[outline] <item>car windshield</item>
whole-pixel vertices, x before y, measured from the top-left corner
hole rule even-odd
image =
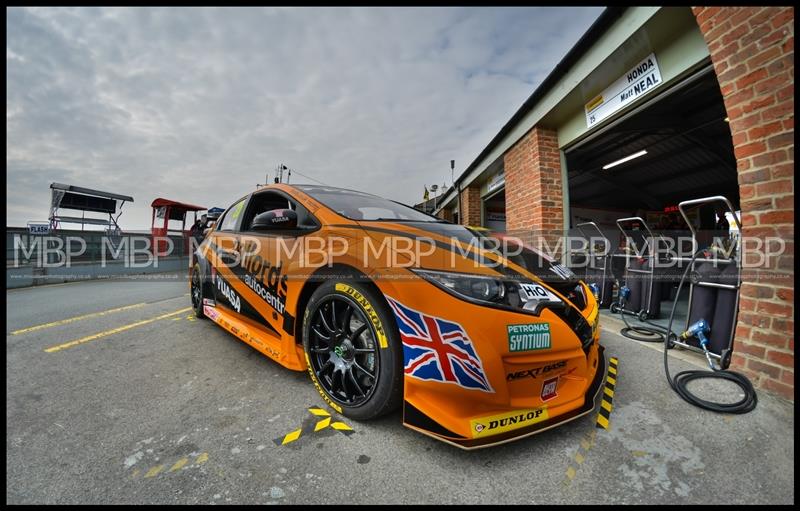
[[[425,222],[435,223],[444,221],[402,204],[370,194],[338,188],[307,185],[296,185],[297,188],[337,213],[351,220],[366,221]]]

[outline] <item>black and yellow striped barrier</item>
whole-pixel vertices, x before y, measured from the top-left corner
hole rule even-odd
[[[610,357],[608,371],[602,397],[601,406],[597,417],[596,428],[608,429],[609,425],[610,416],[613,406],[612,404],[615,390],[618,367],[618,358]]]
[[[296,441],[304,435],[317,432],[329,428],[338,431],[347,436],[351,435],[355,432],[350,426],[343,422],[339,421],[333,421],[330,413],[321,408],[309,408],[308,410],[312,416],[306,419],[301,427],[273,440],[274,443],[279,446],[286,445]]]

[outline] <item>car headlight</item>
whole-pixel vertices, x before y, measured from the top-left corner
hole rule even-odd
[[[556,295],[543,286],[534,282],[513,280],[490,276],[418,269],[414,268],[413,272],[449,293],[461,299],[474,303],[538,315],[544,305],[565,306],[564,302]]]

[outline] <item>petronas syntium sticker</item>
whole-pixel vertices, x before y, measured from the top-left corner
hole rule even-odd
[[[549,349],[551,345],[550,325],[547,323],[532,323],[528,324],[523,324],[507,325],[507,329],[509,348],[510,352],[528,351],[544,349]]]

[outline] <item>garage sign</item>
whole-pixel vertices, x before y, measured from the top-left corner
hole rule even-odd
[[[637,64],[625,74],[585,105],[585,110],[587,125],[590,128],[604,119],[631,103],[648,94],[661,85],[662,79],[654,53],[652,53]]]

